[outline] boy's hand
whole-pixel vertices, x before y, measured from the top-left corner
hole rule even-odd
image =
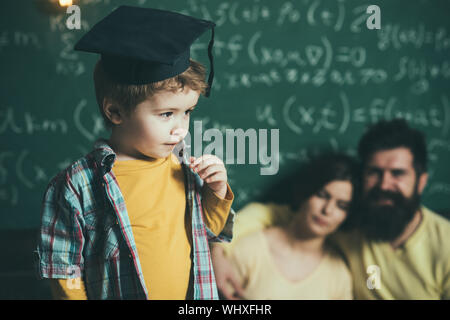
[[[227,191],[227,175],[225,167],[223,161],[217,157],[213,155],[204,155],[198,158],[190,157],[190,168],[200,176],[205,182],[220,198],[224,199],[226,195]]]

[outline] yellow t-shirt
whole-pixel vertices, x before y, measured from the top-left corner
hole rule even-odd
[[[450,299],[450,221],[422,206],[422,220],[418,228],[403,245],[395,249],[387,242],[379,242],[369,241],[356,231],[350,234],[339,233],[332,238],[344,253],[348,261],[353,277],[355,299],[402,299],[406,300],[413,299]]]
[[[301,300],[306,299],[313,300],[346,299],[352,299],[352,284],[351,275],[341,257],[333,252],[328,252],[322,259],[318,266],[304,279],[294,282],[286,278],[278,269],[271,253],[267,239],[262,230],[247,235],[238,240],[234,245],[229,255],[245,292],[244,299],[259,300]]]
[[[192,239],[190,217],[186,215],[186,201],[184,179],[184,174],[177,158],[172,153],[170,157],[151,161],[139,160],[116,161],[112,169],[115,175],[124,198],[146,286],[149,292],[149,299],[185,299],[188,290],[190,270],[192,261],[190,256]],[[226,198],[221,200],[208,186],[204,185],[202,192],[202,201],[205,223],[212,232],[218,235],[222,230],[226,222],[234,196],[228,184]],[[65,293],[67,299],[86,299],[83,282],[78,290],[67,290],[66,279],[60,279],[58,288],[53,288],[54,293]],[[60,298],[64,298],[64,294],[55,295]]]

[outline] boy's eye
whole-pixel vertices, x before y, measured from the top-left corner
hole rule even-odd
[[[191,113],[192,113],[193,109],[190,109],[186,111],[185,114],[188,115]]]
[[[171,116],[173,113],[174,112],[166,112],[159,115],[166,118],[167,118]]]

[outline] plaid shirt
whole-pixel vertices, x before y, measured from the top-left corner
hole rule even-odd
[[[35,252],[36,264],[40,278],[72,278],[83,277],[88,299],[147,299],[150,288],[146,288],[132,231],[124,200],[116,179],[111,169],[116,157],[110,146],[103,140],[99,140],[95,143],[93,151],[73,164],[53,178],[46,191],[43,202],[40,233],[37,248]],[[188,166],[182,164],[185,177],[187,210],[191,217],[192,241],[192,249],[193,299],[218,299],[217,289],[210,254],[208,241],[230,241],[232,236],[232,228],[234,217],[234,210],[230,211],[226,224],[220,235],[216,235],[204,224],[200,190],[203,182]]]

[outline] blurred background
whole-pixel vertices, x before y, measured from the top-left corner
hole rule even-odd
[[[282,188],[272,189],[312,155],[323,150],[339,150],[354,155],[357,143],[366,126],[382,119],[403,118],[426,134],[430,161],[430,180],[423,196],[423,203],[431,209],[449,218],[450,209],[450,33],[450,2],[446,0],[393,0],[368,3],[359,0],[335,1],[307,0],[284,1],[256,0],[200,0],[152,1],[86,0],[72,1],[46,0],[7,0],[0,3],[0,299],[50,299],[50,293],[45,281],[38,281],[33,268],[33,256],[40,219],[41,201],[47,184],[55,174],[91,150],[94,141],[100,137],[109,137],[97,108],[92,77],[93,66],[99,57],[71,50],[77,40],[98,21],[118,6],[124,4],[171,10],[214,21],[217,25],[214,50],[215,64],[215,79],[210,99],[201,98],[192,118],[192,137],[194,121],[201,121],[200,135],[209,128],[217,128],[222,132],[225,146],[225,129],[268,129],[268,143],[264,144],[259,133],[254,140],[248,139],[245,164],[226,162],[230,183],[236,196],[234,209],[238,210],[248,202],[257,200],[276,201],[287,191]],[[274,175],[261,175],[261,168],[266,167],[259,156],[256,165],[249,162],[249,145],[256,143],[258,153],[272,155],[279,163],[279,171]],[[191,56],[209,68],[206,50],[210,35],[206,33],[192,47]],[[373,3],[381,8],[381,30],[369,29],[365,23],[370,15],[365,11]],[[73,14],[65,12],[71,3],[80,9],[80,29],[71,29]],[[270,129],[279,129],[279,153],[274,152]],[[204,140],[191,147],[202,152],[209,143]]]

